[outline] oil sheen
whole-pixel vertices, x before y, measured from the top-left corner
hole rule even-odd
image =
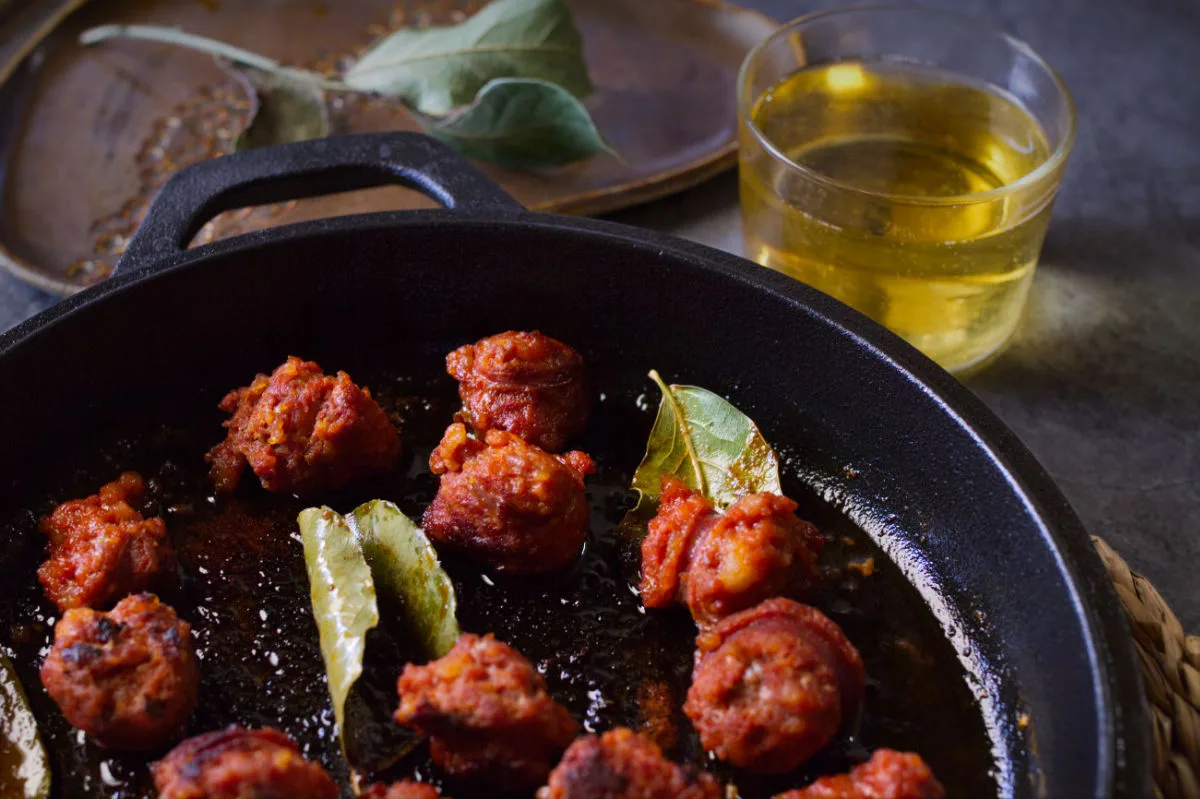
[[[797,278],[879,320],[949,369],[968,368],[1002,347],[1017,325],[1049,217],[1055,179],[1031,180],[1009,191],[978,196],[1018,182],[1047,160],[1051,148],[1039,123],[1016,100],[995,90],[929,67],[883,62],[841,62],[797,71],[765,92],[754,104],[751,118],[778,154],[752,143],[752,136],[744,128],[741,185],[747,254],[762,264]]]

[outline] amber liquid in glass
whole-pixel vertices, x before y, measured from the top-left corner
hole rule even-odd
[[[841,62],[797,71],[759,97],[751,112],[755,123],[780,154],[809,171],[797,170],[761,149],[743,155],[741,189],[748,257],[815,287],[860,310],[895,331],[947,368],[963,370],[999,350],[1015,330],[1050,216],[1051,196],[1010,195],[984,201],[974,198],[949,204],[945,200],[1002,188],[1027,175],[1049,157],[1048,139],[1037,121],[1011,97],[932,68],[887,62]]]

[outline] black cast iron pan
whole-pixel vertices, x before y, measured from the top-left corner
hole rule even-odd
[[[453,387],[439,367],[448,348],[504,329],[540,329],[581,349],[603,394],[592,429],[581,443],[602,462],[593,490],[595,543],[573,583],[546,587],[574,612],[573,621],[522,622],[550,601],[521,604],[460,573],[468,628],[490,626],[520,637],[589,726],[631,723],[630,685],[653,677],[657,655],[638,649],[650,637],[662,651],[690,638],[686,617],[622,615],[602,598],[627,592],[617,566],[604,560],[605,532],[629,501],[623,491],[649,428],[647,370],[724,392],[756,421],[784,458],[787,489],[816,521],[838,530],[859,556],[878,545],[900,566],[881,564],[879,589],[843,584],[823,598],[866,655],[880,714],[816,766],[817,772],[866,747],[914,742],[951,753],[967,727],[982,736],[987,784],[1003,796],[1064,798],[1149,796],[1150,736],[1135,654],[1117,598],[1078,520],[1032,455],[967,390],[899,339],[826,296],[741,259],[666,236],[609,223],[528,213],[452,153],[423,136],[391,134],[331,139],[224,158],[183,171],[164,188],[114,277],[0,336],[0,462],[1,644],[14,654],[55,753],[62,796],[138,796],[138,762],[79,749],[36,683],[37,661],[53,618],[32,578],[42,547],[35,520],[55,502],[89,492],[124,468],[150,474],[187,568],[190,537],[223,524],[230,535],[286,536],[297,501],[244,490],[230,507],[208,507],[199,457],[221,434],[214,405],[223,393],[294,353],[352,373],[405,419],[406,466],[399,475],[326,500],[345,511],[358,500],[386,494],[416,515],[435,485],[421,463],[452,411]],[[271,642],[207,619],[209,614],[255,619],[263,581],[288,584],[296,565],[261,548],[196,551],[195,558],[221,558],[242,577],[219,590],[192,575],[179,601],[210,651],[196,731],[233,720],[288,725],[315,758],[333,759],[319,677],[301,667],[314,657],[305,608],[262,605]],[[436,198],[447,210],[342,217],[271,230],[190,250],[185,245],[206,220],[221,210],[382,184],[404,184]],[[554,668],[562,630],[591,634],[577,654],[609,687]],[[931,654],[909,673],[892,673],[902,632]],[[246,666],[272,653],[294,682]],[[702,757],[682,742],[677,757]]]

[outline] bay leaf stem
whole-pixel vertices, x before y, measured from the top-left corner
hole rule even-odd
[[[137,39],[177,45],[223,57],[240,64],[272,73],[282,67],[278,61],[219,41],[188,33],[179,29],[156,26],[136,25],[118,25],[114,24],[89,29],[81,34],[80,43],[86,46],[117,38]]]
[[[113,39],[123,38],[171,44],[224,58],[236,64],[310,83],[315,87],[335,91],[356,91],[340,81],[334,80],[314,72],[284,66],[276,60],[220,41],[189,33],[180,29],[160,26],[111,24],[90,29],[80,34],[80,43],[86,47]]]

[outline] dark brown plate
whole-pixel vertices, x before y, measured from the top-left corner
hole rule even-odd
[[[50,292],[70,294],[105,277],[166,172],[225,151],[249,108],[240,85],[204,55],[144,42],[113,42],[87,50],[76,44],[79,32],[108,21],[176,25],[293,63],[314,64],[358,51],[392,24],[450,20],[473,0],[418,0],[405,4],[379,0],[355,0],[336,3],[287,0],[123,0],[85,5],[84,0],[58,0],[0,8],[0,168],[7,161],[0,217],[0,266]],[[526,175],[489,167],[486,172],[528,208],[578,214],[598,214],[663,196],[701,181],[732,165],[736,155],[735,75],[745,52],[775,27],[768,18],[717,0],[572,0],[597,92],[586,102],[624,162],[606,153],[559,170]],[[403,189],[387,188],[226,215],[200,235],[205,241],[283,223],[376,210],[430,207],[426,199]],[[352,99],[332,101],[336,133],[416,128],[411,118],[396,105]]]

